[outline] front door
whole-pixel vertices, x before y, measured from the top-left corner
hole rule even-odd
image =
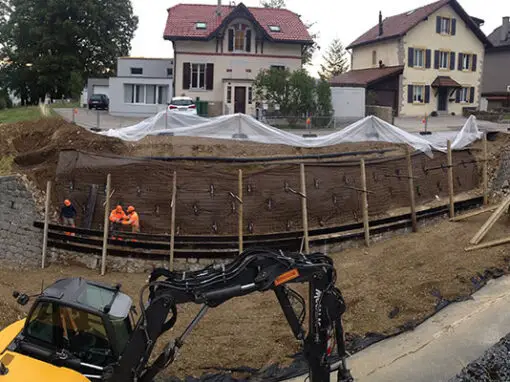
[[[246,87],[235,87],[234,104],[234,113],[246,113]]]
[[[443,87],[439,87],[438,92],[438,111],[447,111],[448,90],[448,88],[444,87]]]

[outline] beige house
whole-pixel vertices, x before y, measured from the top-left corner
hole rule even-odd
[[[255,115],[252,84],[260,70],[274,67],[295,70],[301,68],[303,47],[312,43],[311,37],[298,15],[285,9],[249,8],[241,3],[235,6],[179,4],[169,9],[164,38],[172,42],[174,50],[174,96],[185,95],[209,102],[209,115],[243,113]]]
[[[461,115],[464,107],[477,107],[480,96],[485,47],[492,45],[480,29],[483,20],[469,16],[456,0],[442,0],[383,20],[380,13],[379,23],[348,46],[352,51],[351,71],[332,80],[332,86],[353,86],[352,79],[356,77],[358,86],[364,86],[376,104],[393,107],[395,115],[408,116],[424,116],[432,113]]]

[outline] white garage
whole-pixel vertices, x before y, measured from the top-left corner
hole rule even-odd
[[[109,98],[109,86],[99,85],[93,85],[93,94],[91,95],[98,94],[103,94],[108,96]]]
[[[334,111],[334,116],[339,119],[360,119],[365,117],[365,88],[361,87],[331,87],[332,104]]]

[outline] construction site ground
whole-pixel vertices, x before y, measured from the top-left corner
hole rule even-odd
[[[348,308],[344,321],[347,332],[362,336],[369,332],[392,334],[401,326],[411,321],[419,321],[436,310],[438,291],[446,300],[470,294],[475,290],[470,278],[488,268],[497,267],[507,271],[509,258],[508,245],[469,252],[463,251],[469,240],[489,216],[484,214],[462,222],[443,221],[438,224],[422,226],[419,233],[402,235],[376,244],[366,249],[350,249],[333,255],[338,273],[338,284],[344,295]],[[189,375],[199,376],[205,373],[214,372],[214,367],[233,368],[243,366],[259,368],[275,363],[287,364],[291,362],[290,356],[298,350],[298,345],[294,339],[273,294],[253,294],[255,295],[230,301],[208,313],[183,348],[180,357],[166,373],[182,377]],[[22,272],[14,272],[5,268],[0,269],[0,304],[4,306],[0,311],[0,324],[4,326],[23,316],[11,295],[12,290],[18,289],[33,293],[38,291],[43,280],[46,285],[59,278],[73,276],[79,276],[110,283],[120,282],[127,293],[136,299],[138,290],[147,278],[147,274],[123,274],[111,273],[103,277],[92,271],[77,267],[64,267],[54,264],[46,270],[27,269]],[[178,334],[198,310],[198,306],[187,305],[179,307],[178,325],[162,341]],[[485,240],[490,240],[504,237],[509,227],[508,216],[504,215],[492,229]]]

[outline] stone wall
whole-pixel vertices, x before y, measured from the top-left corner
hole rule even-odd
[[[42,218],[42,214],[37,208],[33,195],[25,181],[22,177],[16,176],[4,176],[0,178],[0,260],[19,265],[33,265],[40,264],[42,251],[42,236],[41,231],[33,226],[34,220]]]
[[[393,124],[393,110],[391,107],[381,106],[367,105],[366,108],[366,116],[368,116],[372,115],[377,117],[391,124]]]

